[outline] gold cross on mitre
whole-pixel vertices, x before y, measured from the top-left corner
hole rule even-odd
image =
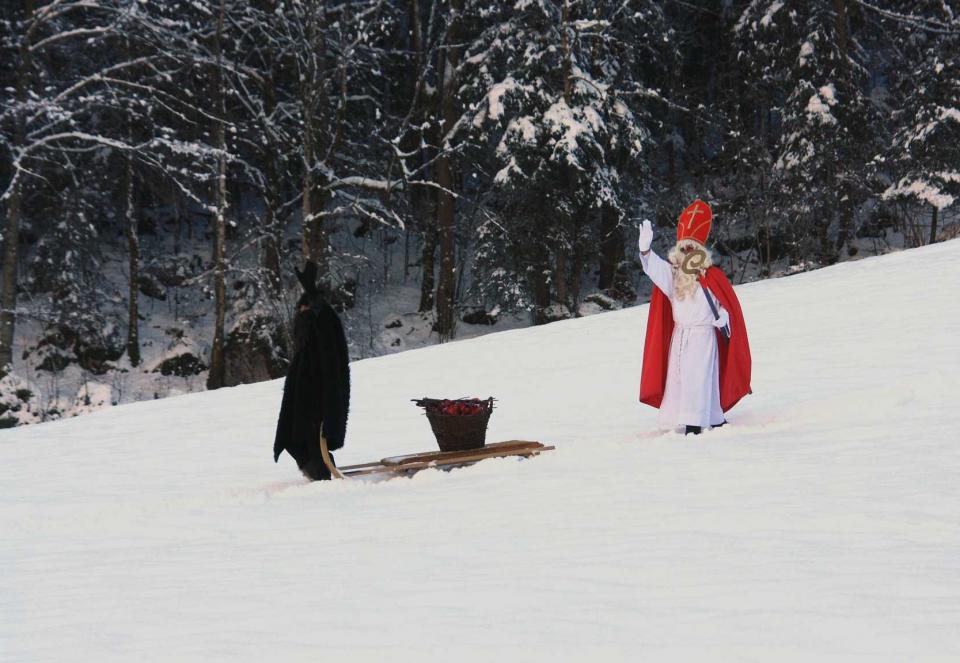
[[[692,230],[695,219],[698,214],[704,213],[707,211],[700,206],[700,201],[695,201],[688,210],[687,213],[688,216],[687,223],[688,228]]]

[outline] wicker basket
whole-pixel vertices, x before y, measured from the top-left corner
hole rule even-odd
[[[493,409],[493,397],[481,402],[481,410],[478,414],[468,415],[455,415],[445,414],[439,411],[435,407],[442,400],[425,398],[415,401],[418,405],[424,408],[429,422],[441,451],[458,451],[481,448],[485,445],[485,439],[488,422]]]

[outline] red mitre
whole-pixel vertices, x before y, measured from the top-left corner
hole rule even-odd
[[[699,199],[697,199],[681,213],[678,220],[677,237],[678,242],[689,239],[705,247],[712,223],[712,211],[709,205]]]

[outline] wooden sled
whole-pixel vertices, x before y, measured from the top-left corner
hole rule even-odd
[[[395,475],[411,475],[423,469],[438,469],[447,470],[471,465],[486,459],[516,456],[526,458],[538,455],[543,451],[554,450],[554,446],[546,446],[538,442],[515,440],[488,444],[481,448],[462,451],[453,451],[447,452],[437,451],[390,457],[378,461],[340,467],[334,465],[330,456],[325,437],[321,436],[320,443],[322,457],[333,478],[341,479],[378,474]]]

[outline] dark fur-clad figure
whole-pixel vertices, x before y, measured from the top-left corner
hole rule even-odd
[[[349,358],[345,336],[341,322],[335,311],[324,300],[316,285],[317,265],[308,261],[303,272],[295,270],[304,291],[298,303],[294,323],[294,352],[285,382],[274,447],[275,463],[284,449],[292,456],[305,476],[314,480],[330,479],[331,475],[322,460],[319,444],[321,424],[330,451],[343,447],[349,406]]]

